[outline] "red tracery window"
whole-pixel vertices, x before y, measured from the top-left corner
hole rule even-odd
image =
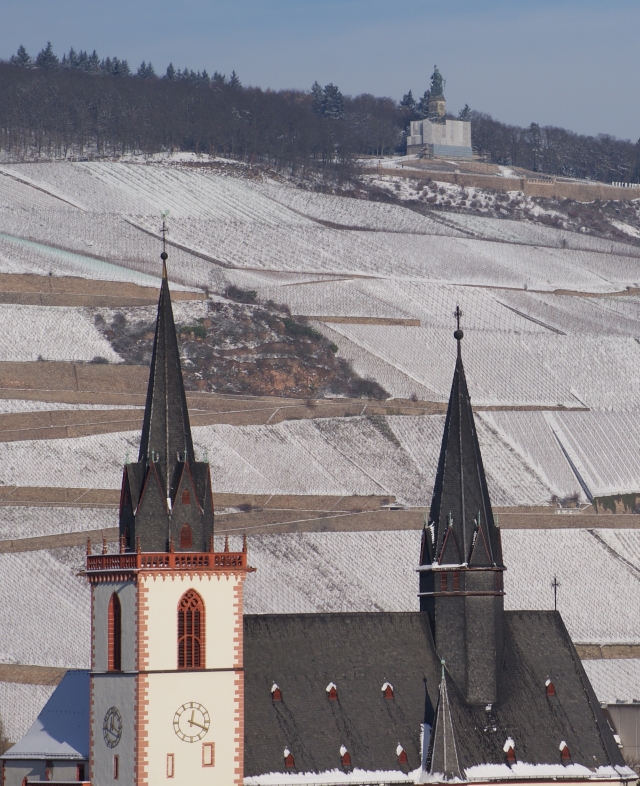
[[[117,594],[113,593],[110,598],[108,610],[108,671],[121,671],[121,605]]]
[[[195,590],[190,589],[182,597],[178,606],[178,669],[205,668],[205,612],[203,600]]]
[[[186,505],[190,504],[191,500],[190,496],[190,492],[187,488],[182,492],[182,496],[181,498],[182,504]]]
[[[180,549],[192,549],[192,531],[189,525],[186,522],[182,527],[180,533]]]

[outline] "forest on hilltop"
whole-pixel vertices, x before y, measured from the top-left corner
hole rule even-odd
[[[143,62],[134,74],[126,61],[72,50],[59,59],[49,43],[33,60],[22,46],[9,61],[0,62],[0,150],[7,159],[58,158],[69,156],[118,156],[129,153],[150,154],[165,151],[193,151],[264,164],[303,175],[310,170],[351,177],[357,156],[386,154],[404,151],[409,122],[426,116],[429,90],[416,102],[410,90],[398,104],[391,98],[370,95],[344,96],[337,86],[314,84],[310,91],[265,89],[243,86],[234,71],[230,77],[168,66],[163,77],[158,77],[151,63]],[[492,162],[546,173],[598,180],[636,182],[640,181],[640,144],[606,135],[585,136],[560,128],[532,123],[528,128],[506,124],[466,106],[458,116],[471,121],[473,151]]]

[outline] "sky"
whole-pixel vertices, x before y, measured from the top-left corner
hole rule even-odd
[[[8,58],[22,43],[33,57],[50,39],[58,56],[72,47],[127,59],[136,69],[142,60],[151,61],[159,74],[172,61],[175,67],[229,73],[235,69],[243,84],[275,89],[290,88],[309,89],[314,81],[337,84],[344,94],[370,93],[400,99],[410,88],[415,96],[426,90],[435,63],[446,80],[447,109],[456,113],[465,103],[506,123],[554,125],[589,134],[606,133],[636,141],[640,136],[640,60],[637,56],[640,4],[637,0],[385,0],[108,0],[0,0],[0,58]]]

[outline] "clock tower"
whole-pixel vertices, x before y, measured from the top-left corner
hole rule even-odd
[[[92,595],[92,655],[90,713],[90,779],[93,786],[114,786],[119,781],[138,786],[158,785],[166,780],[187,786],[242,784],[244,752],[243,587],[247,569],[246,545],[241,552],[213,551],[213,503],[208,463],[195,460],[166,270],[167,255],[163,251],[163,273],[139,460],[125,466],[121,493],[119,554],[92,553],[88,544],[86,572]]]

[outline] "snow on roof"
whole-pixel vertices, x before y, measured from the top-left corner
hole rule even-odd
[[[530,764],[519,761],[510,766],[506,764],[483,764],[474,766],[465,770],[466,777],[471,781],[481,781],[535,779],[544,779],[581,780],[585,779],[618,781],[622,780],[637,779],[637,774],[628,767],[617,767],[605,766],[592,770],[580,764]]]
[[[88,759],[89,753],[89,671],[68,671],[59,684],[31,727],[22,739],[2,755],[3,759],[31,759],[36,758],[59,759]]]
[[[600,702],[610,704],[614,704],[622,702],[640,703],[640,659],[600,659],[582,661],[585,669]]]
[[[244,782],[245,786],[296,786],[300,784],[306,786],[322,786],[330,784],[341,786],[345,784],[357,784],[361,786],[367,786],[375,784],[408,783],[416,783],[418,778],[422,771],[420,769],[409,773],[398,771],[368,771],[355,768],[348,772],[337,769],[320,773],[269,773],[262,775],[245,777]]]

